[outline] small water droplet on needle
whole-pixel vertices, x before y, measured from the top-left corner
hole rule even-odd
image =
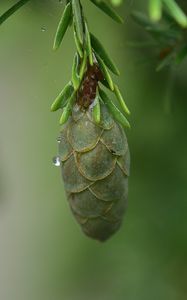
[[[59,156],[55,156],[52,161],[53,161],[53,164],[57,167],[59,167],[61,165],[61,161]]]
[[[58,145],[61,141],[61,139],[60,135],[57,139],[57,140]]]

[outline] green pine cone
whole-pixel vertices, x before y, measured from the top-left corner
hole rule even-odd
[[[103,104],[101,106],[101,113],[102,117],[100,125],[96,125],[92,118],[91,108],[86,111],[81,111],[76,103],[71,116],[66,124],[62,127],[59,146],[59,155],[61,162],[62,175],[69,203],[72,211],[76,219],[81,226],[85,234],[94,239],[104,241],[119,229],[127,206],[128,186],[128,181],[130,162],[130,155],[127,140],[123,129],[113,119]]]

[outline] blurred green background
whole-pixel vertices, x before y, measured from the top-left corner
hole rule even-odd
[[[91,29],[103,42],[120,67],[121,73],[119,83],[131,111],[131,120],[132,130],[127,132],[131,153],[131,175],[129,185],[129,207],[121,230],[104,244],[91,240],[84,236],[72,215],[66,200],[59,169],[53,166],[52,158],[57,152],[57,142],[59,113],[50,114],[50,106],[56,95],[70,78],[72,61],[75,49],[72,33],[68,33],[60,50],[54,54],[52,50],[53,38],[63,6],[58,0],[34,0],[19,11],[0,28],[0,194],[0,299],[5,300],[101,300],[151,300],[187,300],[187,116],[187,60],[170,75],[167,69],[159,73],[155,73],[154,51],[149,49],[138,50],[127,47],[127,41],[148,39],[141,29],[130,19],[130,11],[139,8],[145,10],[145,1],[126,1],[119,10],[125,18],[124,26],[117,25],[85,0],[83,2]],[[0,0],[0,14],[12,5],[14,1]],[[173,80],[168,86],[168,80],[172,75]]]

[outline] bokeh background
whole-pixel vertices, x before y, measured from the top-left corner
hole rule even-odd
[[[71,213],[66,200],[59,168],[55,168],[52,163],[52,158],[57,152],[57,142],[59,113],[50,114],[50,106],[55,97],[70,77],[73,56],[75,49],[72,33],[69,31],[60,50],[54,54],[52,50],[53,37],[63,8],[62,0],[33,0],[0,27],[0,299],[5,300],[115,300],[159,300],[187,300],[187,74],[187,61],[171,71],[165,70],[159,73],[155,73],[155,49],[133,49],[128,46],[128,41],[139,40],[147,40],[147,35],[131,20],[130,11],[140,8],[145,11],[146,1],[126,1],[119,10],[125,18],[124,26],[117,25],[85,0],[83,2],[91,29],[103,42],[120,67],[121,77],[117,79],[131,111],[131,120],[132,130],[127,132],[131,153],[132,164],[129,186],[129,207],[121,230],[104,244],[89,239],[82,234]],[[0,0],[0,14],[15,2],[8,0]]]

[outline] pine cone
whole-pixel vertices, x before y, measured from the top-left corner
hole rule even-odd
[[[72,211],[76,219],[81,226],[85,234],[94,239],[104,241],[119,229],[127,206],[128,184],[130,157],[127,140],[123,129],[116,123],[108,112],[106,106],[102,104],[101,106],[102,122],[97,126],[92,119],[91,107],[89,110],[81,111],[76,103],[73,109],[72,116],[62,128],[60,137],[59,150],[59,155],[61,162],[62,175],[69,203]]]

